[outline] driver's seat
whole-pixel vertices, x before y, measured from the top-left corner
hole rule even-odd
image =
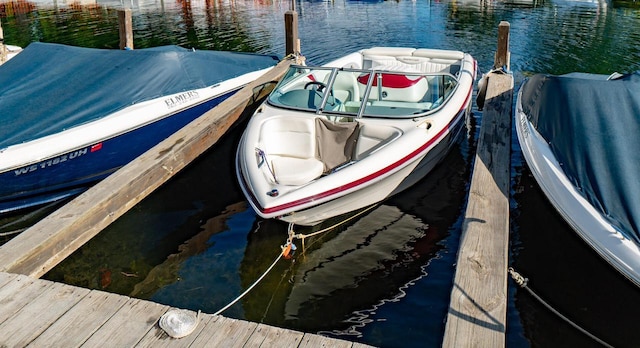
[[[333,85],[333,91],[334,97],[344,103],[348,101],[360,101],[360,97],[358,83],[356,77],[353,72],[347,71],[338,71]]]

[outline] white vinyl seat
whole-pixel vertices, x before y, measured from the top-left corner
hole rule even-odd
[[[279,184],[296,186],[307,183],[321,176],[324,169],[323,162],[316,158],[315,127],[313,118],[276,118],[268,121],[262,126],[260,138],[261,148],[264,152],[275,179]]]
[[[345,71],[339,71],[337,74],[332,88],[334,96],[343,103],[351,101],[356,101],[356,102],[360,100],[360,95],[358,83],[357,79],[353,72]]]
[[[301,158],[282,156],[270,156],[271,165],[278,182],[283,185],[287,185],[296,186],[305,184],[321,176],[324,169],[323,163],[315,158]]]

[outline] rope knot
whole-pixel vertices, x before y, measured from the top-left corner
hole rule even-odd
[[[528,278],[526,278],[521,275],[511,267],[509,267],[508,271],[510,274],[513,280],[521,287],[526,287],[528,282]]]

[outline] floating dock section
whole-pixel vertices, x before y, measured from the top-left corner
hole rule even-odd
[[[507,277],[508,255],[511,123],[513,92],[513,77],[509,72],[509,23],[501,22],[499,27],[497,52],[493,71],[487,75],[485,101],[467,208],[464,219],[460,245],[457,259],[456,270],[446,323],[443,347],[459,348],[466,347],[505,347],[507,302]]]

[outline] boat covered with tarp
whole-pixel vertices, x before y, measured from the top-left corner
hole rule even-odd
[[[553,205],[577,233],[607,261],[636,284],[640,285],[640,182],[638,178],[640,168],[640,71],[628,74],[603,75],[582,73],[573,73],[559,76],[544,74],[535,75],[524,82],[518,94],[516,120],[516,129],[525,160],[538,183]]]
[[[256,79],[278,63],[277,57],[257,54],[186,49],[176,46],[167,46],[134,50],[95,49],[34,42],[0,67],[0,214],[65,198],[83,191],[90,185],[104,178],[230,96],[245,85]]]

